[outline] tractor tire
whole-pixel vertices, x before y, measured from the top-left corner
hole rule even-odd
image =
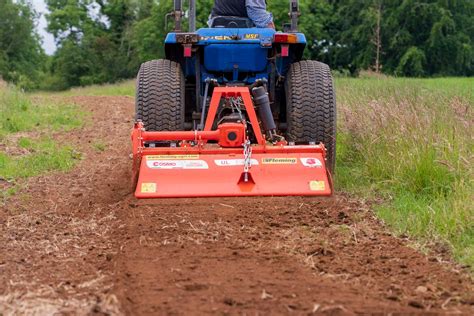
[[[173,131],[184,130],[185,116],[185,79],[180,65],[170,60],[152,60],[142,64],[137,76],[136,91],[136,119],[142,121],[146,131]]]
[[[326,156],[326,166],[333,175],[335,170],[336,146],[336,103],[332,77],[330,69],[326,64],[315,61],[307,60],[293,63],[290,67],[285,84],[287,128],[286,134],[287,140],[295,143],[322,142],[325,146],[327,151]]]

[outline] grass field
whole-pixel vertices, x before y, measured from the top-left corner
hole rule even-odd
[[[82,126],[84,114],[77,107],[51,101],[32,101],[30,97],[13,87],[2,84],[0,88],[0,186],[3,196],[13,193],[16,189],[15,183],[17,179],[31,177],[49,171],[70,169],[80,156],[71,146],[59,144],[52,139],[51,133],[70,130]],[[9,184],[4,186],[2,182]]]
[[[411,236],[421,248],[433,246],[450,251],[459,262],[474,266],[474,244],[473,173],[474,119],[473,115],[474,97],[474,78],[464,78],[412,79],[383,77],[368,77],[364,78],[336,78],[338,109],[338,142],[336,188],[376,202],[374,206],[376,212],[397,234]],[[135,87],[132,80],[115,85],[96,86],[74,89],[63,94],[69,95],[124,95],[133,96]]]

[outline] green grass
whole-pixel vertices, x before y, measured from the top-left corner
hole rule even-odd
[[[12,87],[6,87],[0,86],[0,140],[7,135],[12,133],[33,131],[42,129],[51,131],[64,130],[69,130],[81,126],[83,115],[76,106],[66,104],[50,103],[34,103],[22,92]]]
[[[104,152],[107,147],[107,145],[101,140],[96,140],[93,144],[92,142],[92,147],[98,152]]]
[[[375,207],[377,214],[397,233],[410,235],[423,244],[443,243],[449,245],[456,259],[463,263],[474,266],[474,221],[473,196],[473,132],[474,80],[470,78],[411,79],[393,78],[371,78],[357,79],[341,78],[336,80],[339,115],[339,125],[337,167],[337,188],[370,198],[382,198],[382,203]]]
[[[20,147],[26,149],[28,154],[17,156],[12,156],[4,153],[0,153],[0,177],[7,179],[12,179],[25,178],[38,175],[48,171],[56,171],[54,170],[64,171],[69,170],[81,156],[71,146],[60,146],[51,139],[46,139],[34,140],[27,138],[23,138],[18,141]]]
[[[57,170],[64,171],[71,168],[80,156],[72,147],[58,144],[51,138],[51,132],[68,131],[74,128],[80,127],[83,123],[84,114],[75,106],[57,103],[50,101],[46,103],[35,103],[25,94],[11,86],[0,86],[0,180],[15,183],[17,179],[39,175],[45,172]],[[3,193],[10,195],[15,192],[16,187],[9,187]]]

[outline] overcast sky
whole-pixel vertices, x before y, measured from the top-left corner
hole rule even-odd
[[[48,55],[52,55],[56,49],[56,44],[55,46],[54,37],[50,33],[46,32],[47,23],[44,15],[48,12],[44,0],[29,0],[32,4],[35,10],[41,15],[37,26],[38,32],[42,38],[43,42],[43,47],[45,51]]]

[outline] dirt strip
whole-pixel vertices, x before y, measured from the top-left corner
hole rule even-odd
[[[302,314],[317,313],[328,314],[393,313],[474,314],[474,283],[466,271],[436,254],[424,255],[411,246],[410,240],[393,237],[374,216],[367,204],[340,193],[331,198],[239,198],[136,200],[131,195],[130,186],[129,134],[133,118],[133,99],[124,97],[73,97],[72,101],[92,112],[91,122],[79,130],[54,136],[59,140],[73,145],[84,155],[74,171],[33,178],[26,182],[21,192],[0,207],[0,315],[29,313],[50,314],[57,312],[79,314]],[[107,145],[104,151],[98,150],[93,144],[99,141]]]

